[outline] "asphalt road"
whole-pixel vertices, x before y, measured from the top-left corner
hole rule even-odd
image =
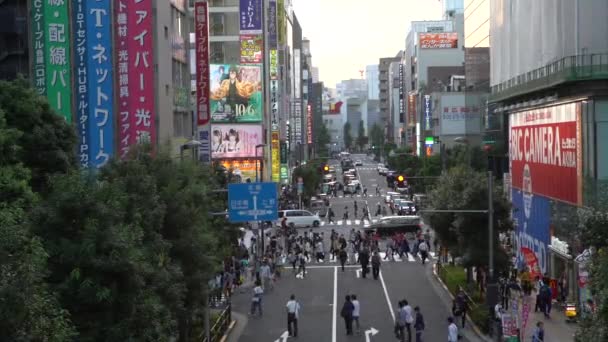
[[[381,278],[374,281],[370,274],[366,279],[360,278],[359,265],[349,265],[343,272],[334,260],[321,263],[313,262],[307,265],[307,272],[304,278],[298,277],[289,268],[284,270],[274,289],[264,294],[263,305],[264,313],[262,317],[249,317],[241,335],[235,340],[242,341],[268,342],[283,341],[280,337],[287,331],[287,322],[285,304],[293,293],[302,306],[297,340],[314,342],[371,341],[396,341],[393,332],[393,322],[398,300],[407,299],[412,307],[419,305],[426,321],[425,341],[447,341],[447,325],[446,320],[449,315],[449,298],[432,277],[432,263],[422,265],[418,257],[411,255],[397,261],[384,261],[381,267]],[[347,294],[356,294],[361,304],[361,335],[346,336],[344,323],[339,314]],[[375,162],[363,155],[353,155],[352,160],[362,160],[364,165],[357,168],[360,180],[368,189],[368,193],[373,195],[377,183],[382,189],[382,193],[386,193],[386,182],[384,177],[378,175]],[[353,201],[357,200],[361,216],[361,203],[367,203],[371,212],[375,213],[376,203],[383,204],[383,196],[351,197],[331,199],[331,204],[336,213],[336,218],[341,218],[345,206],[349,207],[352,216]],[[349,230],[363,228],[365,221],[357,222],[353,219],[350,223],[331,225],[326,224],[313,230],[324,232],[327,250],[329,245],[329,235],[332,229],[348,237]],[[233,307],[235,311],[246,314],[249,310],[251,302],[251,290],[247,289],[233,297]],[[372,328],[378,331],[375,335],[371,335]],[[338,170],[338,177],[342,173]]]

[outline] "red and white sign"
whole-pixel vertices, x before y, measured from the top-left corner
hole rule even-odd
[[[512,187],[531,193],[577,205],[582,203],[582,161],[581,138],[580,103],[570,103],[561,105],[516,113],[510,115],[509,126],[509,141],[511,180]]]

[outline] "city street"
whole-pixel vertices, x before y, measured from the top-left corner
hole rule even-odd
[[[263,303],[264,317],[248,317],[248,321],[237,341],[283,341],[279,338],[287,331],[286,305],[290,295],[294,294],[302,307],[299,323],[298,339],[303,341],[385,341],[394,340],[393,323],[398,301],[407,299],[412,307],[419,306],[424,316],[426,325],[425,341],[444,341],[447,335],[447,318],[450,314],[450,304],[432,274],[432,263],[422,264],[418,257],[410,255],[401,259],[397,255],[395,261],[382,261],[380,280],[374,280],[370,273],[366,279],[361,278],[360,266],[352,264],[347,265],[344,272],[335,260],[329,260],[324,263],[312,262],[308,264],[305,277],[296,276],[290,268],[285,268],[274,289],[264,295]],[[353,155],[352,160],[363,160],[363,166],[356,167],[361,182],[372,195],[366,198],[358,196],[331,198],[331,206],[335,210],[337,218],[342,216],[345,206],[349,207],[351,218],[355,199],[359,204],[359,214],[362,215],[362,204],[366,203],[374,214],[377,203],[384,205],[383,197],[374,195],[376,184],[379,184],[383,195],[387,190],[385,178],[377,174],[376,165],[371,158],[364,155]],[[361,335],[346,336],[344,320],[339,315],[346,295],[350,294],[356,294],[361,304]],[[316,232],[323,232],[325,237],[325,246],[329,246],[329,236],[332,229],[346,237],[352,228],[360,229],[369,223],[365,220],[354,219],[349,221],[337,220],[336,224],[325,224],[312,230]],[[245,293],[239,294],[233,298],[234,310],[244,314],[248,313],[251,302],[251,292],[248,288]],[[329,164],[339,169],[337,161],[333,161]],[[431,259],[435,260],[434,250],[431,254]],[[341,170],[337,169],[337,176],[341,176]],[[302,228],[300,234],[307,230]],[[372,221],[378,219],[372,216]],[[370,339],[366,340],[366,334]]]

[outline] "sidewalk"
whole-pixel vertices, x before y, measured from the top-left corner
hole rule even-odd
[[[573,337],[578,327],[577,323],[566,323],[565,319],[565,315],[563,311],[561,311],[554,305],[551,311],[551,318],[545,318],[541,312],[537,312],[531,311],[528,320],[524,337],[525,337],[524,341],[529,340],[532,335],[537,323],[539,321],[544,323],[545,335],[545,341],[558,342],[569,342],[574,341]],[[530,307],[534,309],[535,300],[534,295],[530,299]]]

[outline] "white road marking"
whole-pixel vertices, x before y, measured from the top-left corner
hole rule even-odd
[[[388,292],[383,278],[382,271],[380,270],[379,274],[379,278],[381,282],[381,283],[384,293],[391,316],[393,320],[394,323],[395,319],[395,315],[393,309]],[[334,316],[334,321],[335,319],[335,314]]]
[[[346,224],[349,225],[353,224],[352,223],[352,221],[350,220],[346,220]]]
[[[416,261],[414,257],[411,253],[407,253],[408,257],[408,261],[410,262],[414,262]]]
[[[358,225],[362,222],[360,220],[356,219],[355,221],[355,225]]]
[[[342,220],[338,220],[337,223],[337,225],[342,225],[343,221]]]
[[[335,265],[334,268],[334,279],[333,300],[333,307],[332,328],[332,342],[336,342],[337,340],[337,279],[338,269]]]

